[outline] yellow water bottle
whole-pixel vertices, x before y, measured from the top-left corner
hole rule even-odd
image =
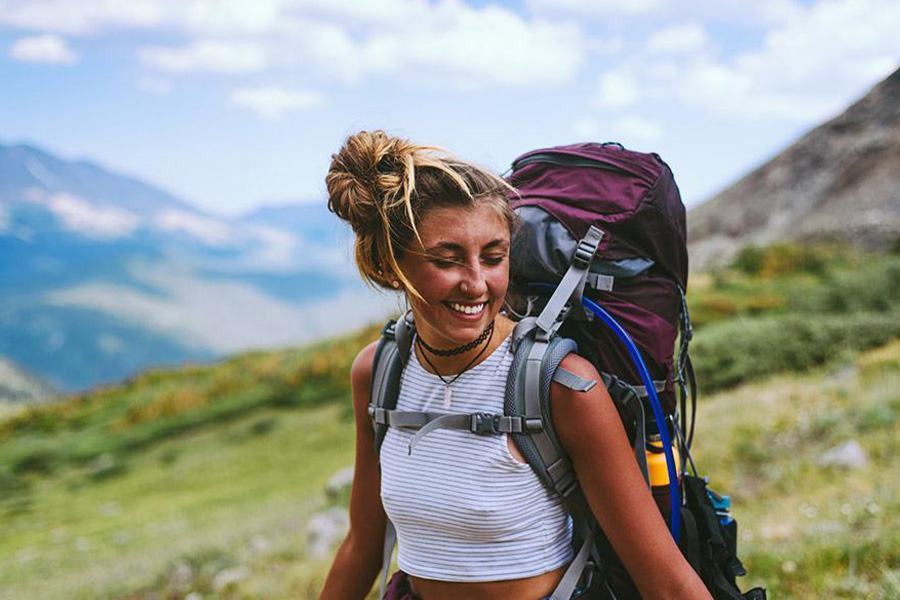
[[[647,437],[646,450],[646,458],[652,494],[655,501],[666,522],[668,523],[671,511],[670,489],[669,485],[670,479],[666,458],[660,436],[659,434],[652,434]],[[675,470],[680,483],[680,454],[675,443],[672,447],[675,464]]]

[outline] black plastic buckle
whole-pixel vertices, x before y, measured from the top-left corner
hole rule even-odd
[[[471,414],[470,430],[474,433],[480,435],[488,435],[500,433],[499,429],[500,421],[500,415],[496,415],[482,412]]]
[[[596,247],[583,239],[576,248],[573,259],[573,263],[580,268],[587,268],[589,265],[596,251]]]

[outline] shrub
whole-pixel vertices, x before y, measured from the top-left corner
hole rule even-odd
[[[736,319],[712,324],[697,332],[691,347],[691,354],[701,389],[710,391],[736,385],[755,378],[786,371],[803,371],[832,359],[847,351],[858,351],[885,344],[900,335],[900,311],[884,313],[862,313],[836,316],[786,314],[749,319]]]
[[[49,474],[56,470],[60,463],[60,458],[58,454],[50,449],[40,448],[24,454],[12,463],[11,467],[11,471],[15,474],[19,475],[28,473],[45,474]]]

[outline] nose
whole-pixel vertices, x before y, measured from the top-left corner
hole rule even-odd
[[[475,265],[465,270],[467,276],[461,283],[460,288],[463,293],[474,298],[481,298],[487,293],[487,286],[483,271],[479,261]]]

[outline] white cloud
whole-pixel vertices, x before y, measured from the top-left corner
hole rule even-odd
[[[51,196],[45,200],[46,204],[64,228],[77,233],[82,236],[97,239],[114,239],[129,236],[140,224],[139,216],[127,211],[111,206],[96,206],[81,198],[67,193],[59,193]]]
[[[234,106],[248,108],[262,118],[272,120],[280,119],[286,112],[310,109],[320,105],[324,99],[319,93],[312,91],[292,91],[276,86],[238,89],[232,92],[229,101]]]
[[[618,109],[630,107],[638,102],[642,98],[637,79],[633,73],[626,69],[621,69],[608,72],[601,75],[595,103],[600,107]]]
[[[156,216],[153,224],[156,228],[169,233],[183,233],[212,246],[225,246],[232,240],[232,230],[229,224],[220,220],[176,209],[169,209]]]
[[[146,27],[158,24],[161,20],[162,4],[153,0],[130,0],[126,2],[111,0],[82,1],[78,0],[30,0],[26,2],[19,0],[0,0],[0,23],[13,27],[30,30],[76,34],[86,34],[109,28],[128,27]]]
[[[662,22],[674,20],[694,19],[699,21],[727,23],[745,26],[762,26],[786,22],[802,9],[802,4],[796,0],[757,0],[751,3],[744,0],[635,0],[628,2],[617,0],[528,0],[526,5],[531,13],[553,17],[576,16],[591,19],[600,24],[628,22],[637,19],[648,22]]]
[[[74,64],[80,59],[79,55],[71,49],[65,39],[55,35],[45,34],[19,39],[13,44],[9,52],[9,56],[14,59],[23,62],[54,64]]]
[[[141,77],[135,82],[138,89],[151,94],[161,96],[170,95],[173,85],[170,80],[148,77]]]
[[[268,65],[267,51],[260,44],[251,42],[227,42],[207,40],[201,40],[187,46],[177,48],[156,46],[142,48],[139,52],[140,59],[144,64],[159,70],[172,73],[209,72],[236,74],[259,72],[265,70]]]
[[[633,0],[629,1],[613,0],[528,0],[526,4],[530,10],[537,13],[566,14],[571,14],[583,16],[604,17],[615,15],[644,15],[660,10],[665,4],[663,0]]]
[[[667,90],[674,90],[689,104],[734,116],[779,118],[802,122],[815,122],[827,117],[865,91],[872,80],[885,77],[900,64],[897,41],[900,37],[900,4],[889,0],[836,0],[815,5],[796,15],[787,23],[770,31],[765,37],[761,47],[740,54],[733,60],[722,63],[703,57],[687,62],[670,80],[661,82]]]
[[[690,23],[669,27],[658,31],[651,35],[647,43],[648,50],[653,53],[664,54],[671,54],[694,53],[700,50],[707,44],[708,40],[705,29],[699,23]]]
[[[655,142],[660,140],[663,132],[659,125],[652,121],[642,117],[631,115],[627,115],[616,120],[613,124],[613,131],[620,137],[619,139],[625,146],[629,146],[633,145],[632,141],[645,142]]]
[[[78,2],[71,0],[30,0],[27,4],[13,0],[0,0],[0,24],[42,31],[60,31],[89,35],[124,29],[140,29],[188,36],[187,44],[179,47],[156,45],[140,49],[139,60],[150,68],[171,73],[213,72],[231,74],[261,73],[284,68],[315,72],[343,82],[355,82],[367,77],[388,76],[415,83],[424,81],[436,87],[481,87],[492,84],[519,86],[569,82],[582,63],[590,45],[576,22],[536,18],[531,20],[510,9],[492,5],[474,7],[461,0],[372,0],[365,2],[345,0],[149,0]]]

